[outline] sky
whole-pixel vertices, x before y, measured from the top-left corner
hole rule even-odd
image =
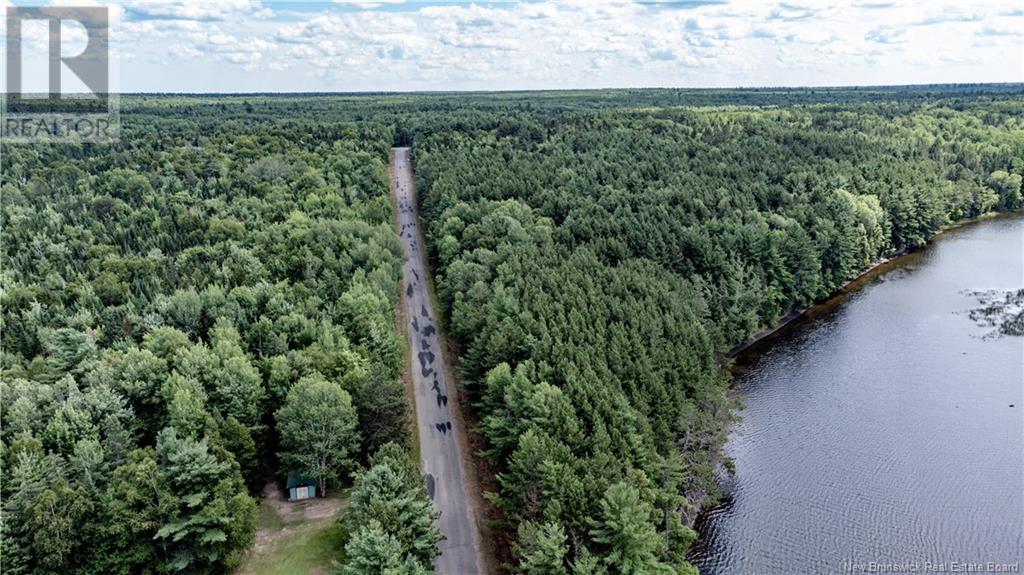
[[[94,0],[62,0],[53,4],[110,6],[115,92],[277,92],[566,89],[618,87],[721,87],[866,85],[1024,81],[1024,3],[999,0],[811,0],[682,0],[443,2],[400,0],[297,1],[267,0],[98,2]],[[45,49],[40,28],[25,28],[25,86],[45,80]],[[63,55],[73,55],[85,48],[85,30],[69,22],[64,28]],[[46,5],[46,1],[0,0],[0,6]]]

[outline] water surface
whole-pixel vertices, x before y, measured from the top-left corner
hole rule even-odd
[[[964,314],[978,302],[964,291],[1024,288],[1024,217],[1016,216],[979,222],[941,235],[929,248],[900,260],[870,279],[860,288],[754,349],[744,360],[751,365],[734,383],[746,406],[725,450],[735,462],[735,475],[725,481],[727,501],[700,519],[701,540],[692,558],[704,575],[848,573],[870,563],[950,569],[953,563],[1022,563],[1024,551],[1024,338],[982,339],[992,329],[977,326]]]

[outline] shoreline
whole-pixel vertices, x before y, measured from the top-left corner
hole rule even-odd
[[[1010,212],[990,212],[976,217],[963,219],[943,226],[921,246],[914,250],[903,250],[879,258],[853,278],[846,282],[826,298],[803,308],[794,309],[782,316],[772,324],[731,348],[726,356],[735,360],[729,370],[732,376],[727,392],[731,398],[736,398],[738,393],[734,386],[737,376],[750,369],[758,347],[768,344],[774,338],[785,334],[789,328],[799,324],[800,319],[812,319],[824,312],[832,309],[844,301],[847,296],[860,290],[869,282],[884,273],[903,264],[932,245],[939,238],[949,232],[990,220],[1009,219],[1024,216],[1024,207]],[[717,484],[722,491],[722,497],[712,505],[698,504],[690,526],[699,534],[686,555],[690,561],[707,535],[707,527],[710,520],[708,514],[729,500],[727,484],[734,475],[724,464],[724,451],[720,451],[715,472]],[[728,442],[736,421],[726,424],[724,431]],[[735,414],[741,413],[743,406],[733,410]]]
[[[814,309],[820,306],[826,306],[835,298],[851,292],[855,284],[865,279],[870,274],[885,265],[917,252],[904,249],[882,257],[875,260],[854,277],[846,282],[822,300],[813,303],[805,307],[792,309],[768,326],[733,347],[727,352],[726,357],[735,358],[751,347],[779,332]],[[939,231],[933,239],[943,232]]]
[[[904,249],[878,258],[851,279],[847,281],[825,298],[804,307],[792,309],[761,330],[729,349],[725,356],[735,359],[751,348],[768,339],[783,332],[785,328],[813,312],[831,308],[836,304],[838,299],[861,288],[870,279],[884,271],[880,269],[890,264],[897,264],[929,247],[936,239],[949,232],[984,221],[1024,214],[1024,208],[1008,212],[990,212],[977,216],[960,220],[943,226],[922,245],[913,250]]]

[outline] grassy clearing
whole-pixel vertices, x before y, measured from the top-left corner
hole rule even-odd
[[[276,532],[285,528],[287,524],[285,520],[278,514],[269,500],[264,499],[258,509],[258,522],[257,529],[260,531]]]
[[[339,561],[343,559],[342,546],[342,530],[334,520],[315,520],[293,528],[281,538],[271,543],[265,551],[250,557],[243,573],[254,575],[300,575],[327,574],[331,572],[332,561]]]
[[[347,502],[347,490],[339,490],[326,499],[318,499],[297,503],[287,502],[273,484],[268,484],[259,508],[256,541],[236,575],[327,575],[332,572],[332,562],[343,560],[343,531],[337,520],[337,515]]]

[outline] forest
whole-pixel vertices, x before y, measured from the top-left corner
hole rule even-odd
[[[728,394],[730,349],[786,314],[827,297],[879,257],[919,248],[952,221],[1020,208],[1024,155],[1024,89],[1015,85],[800,90],[626,90],[475,94],[124,96],[122,138],[116,145],[0,146],[2,225],[0,401],[0,548],[7,573],[221,573],[234,571],[253,542],[263,485],[297,471],[316,479],[320,494],[352,489],[338,528],[345,531],[343,573],[429,574],[440,536],[416,461],[402,376],[408,360],[396,317],[402,254],[388,192],[387,154],[392,145],[411,145],[437,292],[483,449],[478,455],[496,472],[488,517],[508,546],[507,571],[532,575],[695,573],[684,557],[697,534],[689,527],[699,509],[716,501],[720,448],[736,407]]]
[[[394,326],[401,255],[388,194],[387,160],[394,129],[379,123],[326,120],[304,110],[256,117],[241,106],[236,117],[211,102],[162,98],[149,107],[142,98],[127,112],[122,142],[113,146],[3,146],[3,214],[2,549],[4,573],[223,573],[235,568],[254,538],[257,500],[268,478],[281,479],[293,470],[315,478],[320,495],[355,483],[346,517],[348,565],[344,573],[373,573],[375,565],[390,565],[404,573],[428,573],[438,535],[419,473],[410,463],[409,411],[399,376],[404,366],[404,340]]]
[[[488,447],[483,454],[497,470],[494,515],[511,541],[512,561],[517,573],[694,573],[684,557],[696,534],[689,526],[699,508],[715,502],[719,449],[733,412],[727,392],[730,349],[781,317],[827,297],[879,258],[921,247],[945,225],[991,212],[1019,210],[1024,162],[1024,100],[947,93],[941,98],[916,98],[912,90],[884,100],[790,106],[630,107],[520,110],[496,120],[467,114],[448,127],[429,120],[413,134],[414,158],[441,300],[449,315],[448,330],[459,346],[462,380],[472,394]]]

